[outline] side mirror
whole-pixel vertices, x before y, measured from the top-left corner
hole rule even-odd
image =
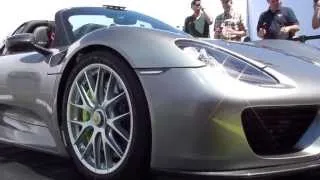
[[[7,49],[7,50],[12,52],[27,51],[35,50],[44,55],[51,55],[52,53],[50,50],[40,46],[41,45],[37,45],[34,34],[30,33],[21,33],[23,34],[18,34],[8,37],[5,42],[5,46]]]
[[[33,34],[29,33],[25,33],[21,34],[18,34],[8,37],[5,42],[5,47],[6,47],[8,51],[14,51],[12,52],[19,51],[24,51],[33,49],[35,42],[35,38]]]

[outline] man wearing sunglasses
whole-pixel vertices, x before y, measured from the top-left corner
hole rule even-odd
[[[300,30],[299,23],[292,9],[288,7],[283,7],[282,4],[281,0],[267,0],[267,1],[269,5],[269,9],[260,15],[257,27],[257,34],[260,38],[265,39],[286,39],[290,40],[295,34],[297,32]]]
[[[246,36],[247,32],[247,31],[244,24],[244,20],[240,13],[236,12],[233,8],[232,6],[234,1],[230,0],[221,0],[222,5],[224,10],[224,12],[216,17],[214,25],[214,35],[215,39],[223,39],[236,41],[240,41],[242,37]]]
[[[184,31],[189,34],[190,34],[195,37],[201,37],[206,38],[210,37],[209,34],[209,26],[213,23],[212,19],[201,5],[201,0],[192,0],[191,5],[192,10],[194,11],[193,15],[190,16],[185,19],[184,27]]]

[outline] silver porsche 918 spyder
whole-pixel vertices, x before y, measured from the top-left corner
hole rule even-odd
[[[0,140],[3,142],[71,158],[81,173],[88,177],[111,180],[120,179],[141,179],[149,169],[173,173],[212,176],[226,176],[241,177],[271,175],[317,168],[320,164],[320,114],[320,51],[301,42],[280,40],[265,40],[253,42],[236,42],[195,38],[154,18],[117,6],[81,7],[60,10],[56,13],[54,21],[34,20],[23,23],[5,42],[1,50],[0,64]]]

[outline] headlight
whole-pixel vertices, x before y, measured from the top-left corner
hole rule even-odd
[[[179,48],[183,50],[183,52],[194,58],[199,60],[215,68],[220,68],[226,73],[234,78],[248,83],[255,84],[271,85],[280,83],[276,79],[269,74],[255,66],[235,56],[221,50],[215,48],[209,45],[196,42],[188,41],[177,41],[176,43]]]

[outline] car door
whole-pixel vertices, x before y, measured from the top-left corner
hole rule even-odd
[[[33,51],[17,52],[12,52],[9,54],[0,56],[0,115],[10,115],[9,119],[20,123],[24,123],[41,126],[47,126],[48,118],[52,112],[52,109],[49,102],[52,95],[52,91],[55,79],[55,76],[49,76],[48,74],[52,68],[48,65],[49,58],[37,52],[32,50]]]

